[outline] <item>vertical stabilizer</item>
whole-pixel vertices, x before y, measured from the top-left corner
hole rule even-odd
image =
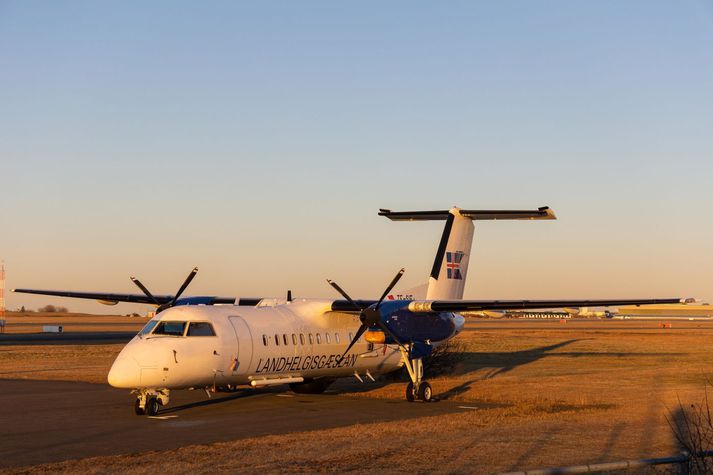
[[[459,208],[452,208],[449,212],[438,249],[436,254],[430,276],[426,298],[428,300],[462,300],[474,233],[474,225],[472,219],[461,216]]]
[[[454,207],[449,210],[431,211],[417,211],[395,212],[383,209],[378,214],[387,217],[392,220],[405,221],[444,220],[445,224],[430,275],[426,300],[462,300],[467,275],[474,233],[474,220],[489,220],[512,219],[524,220],[541,219],[557,219],[549,207],[543,207],[533,211],[523,210],[464,210]]]

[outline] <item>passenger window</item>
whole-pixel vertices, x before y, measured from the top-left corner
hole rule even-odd
[[[311,333],[309,334],[308,335],[309,344],[312,345],[313,343],[313,336]]]
[[[317,344],[321,344],[321,334],[317,333],[316,336],[316,340]]]
[[[279,339],[279,335],[277,334],[275,334],[274,337],[276,345],[279,346],[280,342]]]
[[[340,342],[340,338],[338,333],[335,333],[335,341],[338,345]]]
[[[328,333],[325,334],[325,339],[327,344],[331,343],[330,338],[330,334]]]
[[[263,334],[262,337],[264,346],[268,346],[268,340],[267,336]]]
[[[183,336],[184,330],[185,330],[186,322],[168,321],[160,321],[153,333],[155,335],[160,335]]]
[[[190,322],[188,327],[187,336],[215,336],[215,333],[211,324],[207,322]]]
[[[291,335],[293,344],[295,347],[297,344],[297,339],[295,334],[293,334]]]
[[[300,335],[300,344],[303,345],[305,344],[305,339],[304,334],[300,334],[299,337]]]
[[[288,339],[286,334],[283,334],[283,341],[285,346],[289,345],[288,344]]]

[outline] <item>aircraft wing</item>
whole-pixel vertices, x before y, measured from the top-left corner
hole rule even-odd
[[[154,302],[145,295],[141,294],[106,293],[96,292],[80,292],[57,290],[17,289],[13,289],[13,292],[22,293],[63,297],[96,300],[103,304],[113,305],[119,302],[137,303],[146,304],[154,304]],[[223,304],[231,304],[253,306],[257,305],[261,299],[259,298],[242,298],[228,297],[206,296],[196,296],[194,297],[183,297],[179,299],[179,304],[202,304],[206,305]],[[160,304],[164,304],[168,303],[173,299],[173,295],[153,295]]]
[[[533,309],[542,309],[572,307],[603,307],[625,305],[646,305],[689,303],[693,299],[669,298],[671,299],[620,299],[598,300],[456,300],[412,301],[407,308],[413,312],[451,312],[497,310]]]

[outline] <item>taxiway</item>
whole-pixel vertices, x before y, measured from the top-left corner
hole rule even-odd
[[[99,384],[18,380],[0,380],[0,417],[3,427],[0,437],[0,467],[15,467],[102,455],[122,454],[171,449],[193,444],[204,444],[274,434],[314,430],[381,421],[395,421],[467,410],[456,403],[445,401],[427,404],[417,404],[396,400],[350,397],[327,393],[322,395],[296,395],[289,392],[247,390],[230,394],[219,393],[209,399],[204,391],[180,391],[173,394],[171,404],[155,417],[133,415],[133,398],[128,391],[118,390]]]

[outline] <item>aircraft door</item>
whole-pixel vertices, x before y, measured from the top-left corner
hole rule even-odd
[[[237,349],[232,355],[233,361],[230,367],[230,375],[244,374],[248,373],[252,361],[253,351],[253,340],[250,329],[246,322],[242,317],[232,315],[229,319],[234,330],[238,344]]]

